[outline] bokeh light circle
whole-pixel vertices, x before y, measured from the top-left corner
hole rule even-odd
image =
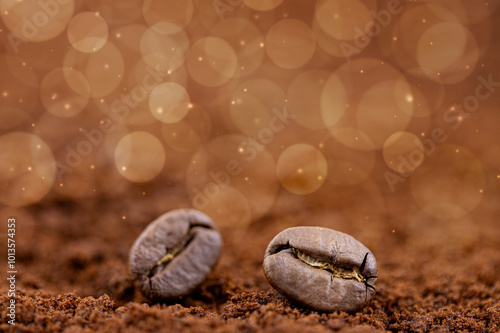
[[[413,108],[411,100],[411,87],[406,83],[402,89],[401,85],[405,81],[384,80],[368,88],[360,97],[357,107],[356,117],[358,129],[367,135],[376,148],[381,148],[388,137],[397,130],[406,129],[410,121]]]
[[[396,19],[392,28],[392,34],[387,31],[387,35],[383,34],[385,38],[390,40],[390,44],[393,55],[400,66],[406,69],[412,68],[417,65],[417,52],[418,42],[423,34],[431,27],[436,24],[443,22],[453,22],[460,23],[458,17],[450,10],[434,3],[418,3],[417,5],[406,8]]]
[[[374,58],[359,58],[343,65],[333,72],[324,85],[320,100],[322,116],[326,126],[335,139],[353,149],[362,150],[374,150],[382,148],[386,139],[395,132],[405,130],[412,119],[413,111],[413,98],[411,86],[398,70],[389,64]]]
[[[121,53],[112,43],[106,43],[104,47],[98,51],[90,55],[86,68],[85,74],[89,82],[91,89],[91,97],[102,97],[107,95],[113,91],[119,84],[122,81],[124,72],[124,61]]]
[[[0,136],[0,175],[0,202],[6,205],[16,207],[24,206],[35,203],[42,199],[49,191],[53,185],[56,177],[56,162],[51,149],[40,137],[26,132],[11,132]]]
[[[310,61],[316,49],[316,41],[314,33],[308,25],[297,19],[283,19],[274,24],[270,29],[266,37],[266,50],[269,57],[277,66],[286,69],[296,69],[301,67]]]
[[[134,182],[146,182],[151,180],[160,174],[164,166],[166,157],[164,148],[159,139],[155,136],[147,132],[138,131],[127,134],[119,141],[115,149],[114,154],[115,165],[121,175],[128,180]]]
[[[358,54],[361,49],[356,47],[352,48],[352,42],[339,40],[326,33],[321,27],[317,21],[318,20],[313,20],[312,24],[312,28],[314,33],[316,37],[316,41],[319,49],[327,53],[328,55],[339,58],[344,58],[348,60],[354,55]]]
[[[388,137],[383,146],[383,157],[385,162],[388,167],[397,172],[404,174],[412,172],[424,162],[424,146],[418,137],[413,133],[404,131],[400,131],[394,133]]]
[[[72,46],[80,52],[91,53],[98,51],[104,46],[108,38],[108,26],[105,20],[98,13],[92,12],[83,12],[74,16],[69,23],[67,30],[68,39]]]
[[[311,129],[320,129],[325,127],[321,112],[321,95],[324,86],[330,75],[330,72],[325,70],[310,70],[300,73],[291,83],[287,92],[287,103],[292,113],[296,116],[295,121],[302,126]],[[328,124],[333,124],[336,119],[331,119]],[[325,95],[325,99],[331,97]]]
[[[90,96],[90,88],[87,80],[81,72],[75,69],[69,68],[58,68],[48,73],[43,79],[40,85],[40,98],[42,103],[46,110],[55,115],[61,117],[71,117],[81,112],[87,106]]]
[[[160,121],[166,123],[174,123],[183,119],[188,112],[191,106],[188,92],[186,90],[182,85],[174,82],[165,82],[156,86],[151,92],[149,100],[149,108],[154,117]]]
[[[413,105],[412,116],[418,118],[424,118],[428,117],[433,113],[438,111],[442,105],[445,95],[445,87],[443,83],[435,80],[429,80],[423,73],[422,68],[416,67],[401,74],[400,80],[404,81],[404,85],[409,84],[412,92],[411,96],[407,96],[411,99]]]
[[[22,1],[0,0],[0,9],[3,21],[12,33],[21,40],[33,42],[43,42],[55,38],[65,30],[73,14],[75,5],[73,0],[57,1],[40,6],[38,1],[36,5],[31,1]]]
[[[442,22],[434,25],[425,31],[421,36],[417,44],[416,57],[419,65],[427,76],[433,80],[438,81],[443,81],[449,84],[453,83],[457,83],[461,81],[471,74],[475,67],[479,58],[479,51],[477,43],[474,37],[467,28],[460,24],[455,22]]]
[[[124,57],[120,50],[112,43],[109,41],[99,50],[92,53],[82,53],[73,48],[68,51],[64,59],[64,67],[75,68],[84,74],[89,84],[91,94],[91,98],[102,98],[112,93],[119,85],[123,80],[125,69],[125,64]]]
[[[416,3],[409,6],[405,6],[405,10],[393,20],[388,28],[383,30],[379,38],[380,46],[392,56],[403,70],[410,70],[418,66],[421,70],[412,72],[413,76],[429,78],[437,83],[452,84],[460,82],[472,74],[478,62],[483,45],[487,43],[490,28],[488,20],[479,27],[474,27],[469,21],[467,12],[464,8],[464,2],[445,1],[443,2]],[[474,29],[474,34],[468,29]]]
[[[417,51],[417,59],[421,68],[428,68],[436,73],[444,72],[453,64],[460,61],[465,50],[467,35],[464,27],[460,24],[453,22],[443,22],[434,25],[425,31],[418,42]]]
[[[189,73],[192,79],[203,86],[212,87],[220,86],[228,81],[234,76],[237,65],[237,57],[235,52],[231,45],[223,39],[216,37],[205,37],[193,44],[187,54],[186,65]]]
[[[342,81],[339,76],[332,74],[329,77],[323,87],[320,98],[320,105],[322,118],[326,127],[330,127],[336,124],[343,116],[347,106],[347,91]]]
[[[276,177],[274,159],[270,152],[262,146],[256,147],[249,136],[234,135],[220,135],[203,145],[193,154],[186,173],[186,185],[193,207],[202,210],[213,204],[224,205],[221,209],[233,212],[232,207],[218,198],[222,195],[233,191],[225,192],[226,187],[231,187],[239,191],[246,199],[251,209],[251,220],[257,219],[269,212],[275,200],[279,187]],[[235,214],[246,206],[243,202],[233,209]]]
[[[236,17],[230,17],[218,23],[210,29],[210,35],[221,38],[230,43],[236,53],[238,65],[234,76],[235,78],[247,76],[255,72],[262,63],[265,54],[264,45],[264,38],[258,27],[253,23],[247,19]]]
[[[159,32],[153,28],[149,28],[143,34],[140,41],[140,52],[145,63],[155,70],[160,69],[167,72],[176,70],[178,68],[185,62],[185,54],[189,47],[189,40],[185,32],[181,31],[173,35],[166,35]]]
[[[194,8],[192,0],[170,0],[166,1],[162,0],[145,0],[143,4],[143,15],[146,22],[157,31],[163,34],[175,34],[181,32],[188,24],[192,19]]]
[[[231,96],[231,102],[229,107],[230,115],[232,122],[241,132],[251,136],[255,136],[262,142],[266,144],[273,140],[274,134],[283,130],[286,124],[279,120],[279,115],[284,113],[285,101],[285,94],[281,88],[275,83],[269,80],[263,79],[252,79],[244,82],[236,88]]]
[[[277,161],[276,170],[278,179],[283,187],[289,192],[300,195],[304,195],[312,193],[319,189],[325,182],[328,170],[327,167],[327,162],[323,154],[316,148],[308,144],[296,144],[289,147],[282,152]]]
[[[214,195],[201,210],[217,222],[218,227],[227,228],[234,232],[235,230],[242,232],[248,227],[252,220],[252,208],[247,197],[239,190],[231,186],[224,187],[219,187],[213,192],[218,195]]]

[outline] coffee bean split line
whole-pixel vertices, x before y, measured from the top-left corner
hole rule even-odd
[[[190,222],[190,227],[186,238],[180,240],[181,245],[175,245],[174,247],[165,249],[166,253],[156,262],[150,270],[146,271],[146,275],[150,278],[158,271],[158,267],[164,267],[189,245],[189,243],[193,240],[192,229],[196,227],[201,228],[209,228],[205,225],[197,224],[195,220],[188,218],[189,224]]]
[[[182,244],[180,246],[176,246],[172,249],[166,248],[166,254],[156,262],[150,270],[146,271],[146,275],[150,278],[159,270],[159,266],[164,268],[170,262],[182,251],[188,246],[191,241],[192,241],[193,237],[191,234],[188,238],[184,239],[181,240]]]
[[[329,271],[332,275],[332,279],[335,277],[339,278],[348,279],[354,279],[360,282],[366,283],[365,277],[361,274],[359,268],[352,266],[338,266],[326,261],[317,258],[295,248],[292,248],[292,250],[301,261],[313,267]]]

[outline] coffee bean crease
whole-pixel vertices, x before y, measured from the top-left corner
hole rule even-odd
[[[322,260],[308,254],[297,249],[293,248],[292,249],[299,259],[305,263],[313,267],[329,271],[332,275],[332,280],[334,276],[335,277],[346,279],[355,279],[360,282],[365,282],[366,280],[360,272],[358,267],[350,266],[337,266],[333,263]]]

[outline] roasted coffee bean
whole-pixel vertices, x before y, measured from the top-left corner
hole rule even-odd
[[[293,227],[285,230],[278,234],[270,243],[265,254],[263,266],[265,276],[273,287],[287,298],[296,303],[314,310],[325,312],[342,311],[351,312],[357,310],[368,304],[375,294],[375,285],[377,278],[377,265],[376,260],[371,251],[350,235],[330,229],[321,227]]]
[[[196,210],[190,209],[180,209],[164,214],[148,225],[132,246],[130,253],[129,264],[130,273],[140,284],[142,293],[151,300],[162,301],[171,300],[188,294],[201,284],[217,261],[221,251],[222,239],[213,221],[206,215]]]

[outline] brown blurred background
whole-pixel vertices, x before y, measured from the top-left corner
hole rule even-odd
[[[271,0],[179,0],[75,1],[71,0],[17,1],[0,0],[0,216],[20,216],[24,235],[34,231],[37,223],[27,207],[73,202],[123,202],[117,212],[123,220],[141,219],[141,202],[156,213],[180,207],[195,207],[209,214],[222,228],[241,230],[270,213],[291,213],[308,208],[325,208],[337,211],[368,237],[377,239],[404,230],[417,242],[433,242],[432,234],[449,234],[450,241],[465,247],[478,241],[482,219],[496,220],[500,180],[499,101],[500,96],[498,0],[480,1]]]

